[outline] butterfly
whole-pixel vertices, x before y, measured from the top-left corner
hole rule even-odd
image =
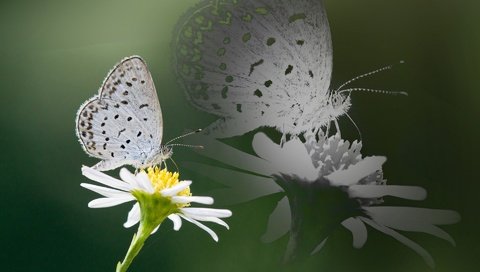
[[[347,112],[351,105],[350,96],[337,90],[329,90],[332,71],[332,43],[328,20],[323,2],[319,0],[210,0],[205,1],[189,12],[179,24],[174,38],[175,58],[175,71],[192,104],[199,109],[223,118],[208,127],[205,131],[215,137],[224,138],[240,135],[260,127],[274,127],[284,134],[299,135],[308,131],[317,133],[320,129],[329,127],[330,123]]]
[[[144,60],[138,56],[130,56],[119,62],[108,74],[99,90],[99,93],[81,105],[76,118],[76,133],[83,148],[88,155],[102,160],[92,168],[102,171],[112,170],[123,165],[131,165],[137,168],[143,168],[160,164],[172,156],[172,151],[170,147],[161,145],[163,130],[162,112],[152,77]]]

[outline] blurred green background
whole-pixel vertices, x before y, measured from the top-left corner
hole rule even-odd
[[[172,68],[171,38],[178,18],[198,1],[91,1],[12,1],[0,3],[0,138],[1,146],[0,271],[113,271],[117,261],[123,258],[134,230],[121,227],[130,205],[107,209],[88,209],[86,204],[96,196],[78,185],[87,180],[80,173],[81,164],[92,165],[97,161],[84,154],[74,134],[75,114],[80,104],[96,92],[109,69],[123,57],[135,54],[144,56],[153,75],[164,114],[166,140],[185,131],[206,125],[212,118],[192,108],[177,83]],[[480,181],[475,170],[480,162],[478,146],[480,107],[480,2],[472,0],[453,1],[443,0],[363,0],[326,0],[333,38],[334,54],[334,87],[361,73],[404,60],[405,64],[356,84],[363,87],[408,91],[409,97],[380,96],[369,94],[355,94],[351,114],[363,133],[365,155],[384,155],[389,157],[384,169],[389,184],[420,185],[428,190],[429,196],[423,203],[397,202],[404,205],[457,210],[463,215],[461,223],[443,228],[457,240],[457,248],[443,241],[423,234],[406,234],[426,248],[437,262],[436,271],[474,271],[480,264],[478,255],[480,251],[478,207]],[[187,223],[176,233],[168,222],[151,238],[132,266],[131,271],[278,271],[287,239],[265,245],[259,241],[278,196],[270,196],[240,205],[228,206],[235,214],[229,220],[230,232],[214,226],[221,239],[218,244],[201,230]],[[375,231],[369,231],[369,239],[363,250],[351,248],[351,238],[345,230],[339,230],[321,253],[311,258],[302,270],[309,271],[431,271],[422,259],[409,249],[394,240]],[[194,194],[206,194],[214,186],[185,171],[182,178],[194,179]],[[176,149],[175,159],[179,165],[191,159],[193,151]],[[355,135],[354,129],[349,127],[346,134]]]

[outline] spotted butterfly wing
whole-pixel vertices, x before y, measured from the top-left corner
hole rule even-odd
[[[86,101],[79,109],[76,121],[76,129],[77,135],[86,153],[103,160],[93,167],[102,171],[114,169],[122,165],[129,164],[137,167],[141,167],[147,164],[160,153],[163,128],[162,115],[153,80],[145,62],[139,56],[131,56],[118,63],[108,75],[99,90],[99,94]]]
[[[178,27],[175,42],[175,59],[176,71],[191,103],[202,110],[225,118],[208,128],[209,132],[216,136],[227,137],[242,134],[258,127],[266,126],[275,127],[282,132],[296,135],[309,130],[325,126],[335,115],[329,106],[328,91],[332,70],[332,49],[330,31],[323,3],[318,0],[244,0],[211,0],[202,3],[187,14]]]

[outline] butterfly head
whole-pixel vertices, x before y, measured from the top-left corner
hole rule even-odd
[[[337,91],[331,91],[328,102],[329,102],[330,106],[331,113],[329,114],[333,117],[336,117],[341,115],[347,112],[351,105],[351,102],[349,93],[344,93]]]
[[[173,154],[173,147],[176,146],[197,148],[201,148],[203,146],[196,146],[184,144],[173,144],[171,143],[175,141],[182,138],[203,131],[200,129],[193,131],[177,137],[169,141],[164,145],[159,146],[153,153],[154,157],[150,160],[152,165],[162,165],[167,159],[171,159],[174,164],[176,163],[171,158]]]
[[[161,165],[168,159],[173,155],[173,151],[171,147],[172,146],[165,145],[167,146],[161,146],[151,154],[154,154],[148,159],[145,161],[147,162],[142,165],[143,167],[148,166]]]
[[[160,147],[160,151],[157,157],[157,158],[160,162],[160,163],[172,157],[173,153],[173,150],[171,146],[167,145]]]

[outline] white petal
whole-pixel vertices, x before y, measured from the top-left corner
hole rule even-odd
[[[410,200],[423,200],[426,198],[427,194],[426,190],[420,187],[414,186],[408,186],[386,185],[354,185],[349,187],[348,192],[350,197],[369,198],[375,198],[387,196],[392,196]]]
[[[283,191],[280,186],[277,185],[272,178],[263,177],[231,170],[229,169],[202,164],[189,162],[183,164],[189,169],[200,174],[208,173],[211,179],[225,186],[227,188],[221,188],[210,191],[210,195],[214,197],[216,204],[230,205],[247,202],[254,199]]]
[[[154,193],[154,189],[149,179],[147,174],[143,171],[141,171],[136,175],[136,179],[138,183],[142,188],[144,190],[149,193]]]
[[[175,195],[187,188],[187,187],[191,185],[192,182],[190,181],[180,181],[179,183],[174,186],[171,187],[163,190],[161,192],[162,195],[166,197],[170,197]]]
[[[120,171],[120,178],[132,186],[132,188],[140,188],[140,186],[137,181],[135,175],[131,173],[128,169],[124,168],[123,167]]]
[[[216,217],[211,217],[199,216],[195,216],[191,215],[190,218],[193,219],[200,221],[211,222],[216,223],[223,226],[228,229],[230,229],[229,228],[228,224],[224,221]]]
[[[379,231],[380,231],[392,237],[401,243],[415,251],[418,254],[423,257],[423,258],[428,265],[432,268],[434,268],[435,264],[433,259],[431,255],[422,247],[413,241],[404,236],[397,232],[389,228],[379,224],[367,218],[361,216],[361,220],[368,224]]]
[[[128,214],[127,221],[122,225],[126,228],[129,228],[133,226],[139,222],[141,218],[141,210],[138,202],[134,204],[132,208],[129,212]]]
[[[174,227],[173,225],[173,228],[176,232],[177,231],[181,228],[182,224],[181,218],[176,214],[171,214],[167,217],[173,222]]]
[[[185,220],[190,222],[196,225],[207,232],[217,243],[218,241],[218,237],[215,232],[206,226],[199,222],[184,215],[180,214],[178,215],[180,216],[185,219]]]
[[[261,236],[261,241],[265,243],[269,243],[274,241],[278,239],[284,235],[290,230],[291,220],[291,212],[289,203],[287,197],[283,197],[277,204],[274,210],[271,214],[269,218],[266,232]]]
[[[380,224],[399,230],[406,231],[424,232],[450,242],[452,245],[456,245],[454,239],[446,232],[436,226],[429,220],[437,210],[424,209],[408,207],[366,207],[365,209],[372,218],[372,219]],[[444,222],[450,223],[455,222],[454,218],[449,218],[454,216],[459,219],[459,215],[456,213],[451,211],[443,210],[445,213]],[[442,221],[436,221],[440,225]],[[428,214],[430,210],[432,214]]]
[[[362,160],[356,164],[349,166],[346,170],[336,171],[325,177],[331,182],[332,186],[348,186],[356,184],[360,180],[365,177],[381,169],[382,165],[386,162],[386,157],[380,156],[374,156],[370,157],[367,157]]]
[[[171,199],[173,203],[177,203],[184,204],[193,202],[203,204],[210,205],[214,203],[214,202],[213,198],[209,197],[199,196],[172,196],[172,198]]]
[[[130,191],[131,187],[130,185],[120,180],[111,177],[99,171],[93,169],[86,166],[83,166],[81,169],[83,175],[90,179],[100,183],[117,189],[126,191]]]
[[[230,210],[224,209],[203,208],[192,208],[186,207],[188,208],[182,208],[182,212],[183,211],[185,215],[190,216],[190,215],[195,216],[200,216],[213,217],[224,218],[229,217],[233,214]]]
[[[81,183],[80,186],[90,190],[107,197],[120,197],[130,195],[130,193],[128,192],[123,191],[105,187],[100,186],[86,183]]]
[[[326,237],[321,243],[317,245],[313,251],[312,250],[311,255],[313,255],[317,253],[323,248],[326,243],[328,239],[328,237]]]
[[[201,155],[208,157],[225,164],[234,166],[238,168],[268,176],[272,173],[274,173],[276,168],[272,168],[272,164],[258,157],[246,153],[221,142],[211,137],[198,134],[188,138],[189,143],[194,144],[202,143],[205,148],[201,150]]]
[[[295,175],[301,178],[309,180],[316,180],[319,174],[318,170],[315,168],[304,144],[298,139],[294,139],[287,142],[281,147],[272,141],[263,133],[258,133],[253,137],[252,145],[255,152],[262,158],[270,162],[275,167],[275,172],[269,174],[276,174],[281,173]]]
[[[115,206],[134,200],[136,199],[132,196],[130,195],[125,197],[107,198],[101,198],[95,199],[89,202],[88,205],[89,208],[103,208]]]
[[[362,248],[366,242],[367,240],[368,234],[367,229],[364,223],[359,219],[355,217],[351,217],[343,221],[341,224],[346,228],[352,233],[353,243],[353,247],[356,248]]]
[[[456,223],[460,221],[460,215],[455,211],[450,210],[432,209],[423,208],[407,207],[385,206],[380,206],[376,207],[365,207],[365,210],[381,219],[387,219],[389,215],[392,220],[394,215],[398,220],[405,222],[409,221],[423,224],[446,225],[452,224]]]

